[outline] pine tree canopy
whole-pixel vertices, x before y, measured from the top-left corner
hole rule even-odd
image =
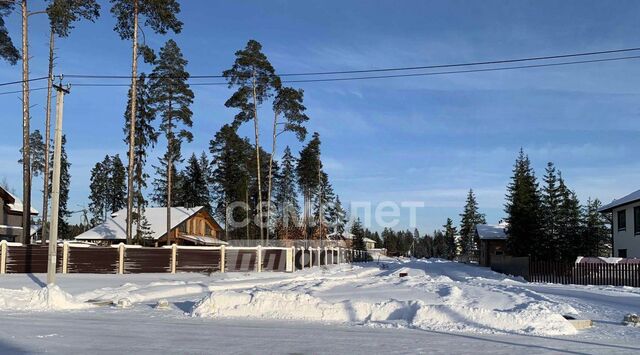
[[[5,23],[4,19],[11,13],[14,7],[14,2],[0,2],[0,57],[8,62],[12,65],[15,65],[20,58],[20,53],[13,43],[8,33]]]
[[[151,28],[155,32],[161,34],[165,34],[170,30],[176,33],[180,33],[183,23],[177,19],[176,15],[180,12],[180,3],[176,0],[138,0],[138,13],[140,17],[144,18],[144,25]],[[109,0],[112,4],[111,13],[116,19],[116,23],[114,29],[120,36],[124,40],[132,39],[134,31],[134,4],[132,0]]]
[[[49,18],[51,29],[58,37],[68,37],[70,30],[74,28],[73,23],[83,18],[94,22],[100,15],[100,5],[94,0],[52,0],[46,10]]]

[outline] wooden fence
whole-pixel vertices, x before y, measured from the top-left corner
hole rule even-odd
[[[627,264],[621,263],[615,264],[601,263],[587,263],[567,264],[562,262],[548,261],[530,261],[529,266],[529,274],[527,280],[533,282],[545,282],[567,284],[594,285],[604,285],[623,286],[640,287],[640,264]]]
[[[492,259],[491,269],[495,271],[516,276],[521,276],[531,282],[543,282],[565,284],[594,285],[606,285],[640,287],[640,264],[626,263],[608,264],[610,263],[570,263],[555,261],[546,261],[532,260],[526,257],[513,258],[509,257]]]
[[[348,250],[343,248],[247,247],[215,247],[173,246],[154,248],[120,244],[109,247],[75,246],[66,242],[57,248],[57,273],[87,273],[108,274],[198,272],[204,273],[221,272],[290,272],[316,266],[354,262],[366,260],[365,252]],[[0,241],[0,274],[11,273],[47,273],[48,245],[25,245]]]

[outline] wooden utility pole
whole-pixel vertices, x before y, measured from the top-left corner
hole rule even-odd
[[[57,92],[56,101],[56,123],[54,135],[54,154],[52,186],[52,200],[51,227],[49,235],[48,256],[47,279],[47,284],[50,285],[55,283],[57,249],[58,226],[60,187],[61,157],[62,143],[62,131],[63,115],[64,95],[69,93],[69,87],[64,88],[60,85],[53,85]]]
[[[133,0],[133,15],[134,21],[133,28],[132,61],[131,96],[130,124],[129,147],[129,155],[127,183],[127,205],[126,228],[126,243],[131,245],[132,239],[132,220],[133,198],[133,193],[134,155],[137,102],[137,68],[138,46],[138,17],[139,7],[138,0]]]
[[[22,223],[23,230],[21,243],[25,244],[30,244],[31,228],[31,174],[30,151],[30,114],[29,97],[30,97],[29,80],[28,29],[28,17],[27,0],[22,0],[21,4],[22,14],[22,85],[23,123],[23,145],[22,149],[23,175],[23,200]]]

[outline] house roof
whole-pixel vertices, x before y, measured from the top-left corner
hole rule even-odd
[[[11,193],[2,187],[0,187],[0,196],[4,201],[4,202],[7,207],[9,212],[17,213],[21,214],[23,211],[23,204],[21,200]],[[37,215],[39,212],[32,207],[31,206],[30,211],[32,215]]]
[[[612,211],[614,208],[639,201],[640,201],[640,190],[631,193],[619,199],[615,199],[610,203],[601,207],[598,211],[603,213]]]
[[[338,233],[334,231],[334,232],[330,233],[326,235],[327,238],[332,240],[341,239],[348,240],[352,240],[354,236],[352,233],[345,231],[341,234]],[[364,242],[375,243],[375,240],[370,239],[371,238],[366,238],[363,238]]]
[[[506,224],[499,224],[495,225],[489,224],[476,224],[476,231],[480,239],[487,240],[503,240],[507,239],[507,235],[505,230],[507,226]]]
[[[177,238],[193,242],[199,245],[217,246],[224,245],[228,245],[228,243],[217,238],[209,236],[203,236],[185,235],[181,235]]]
[[[126,240],[126,209],[122,209],[111,216],[103,223],[75,237],[78,240]],[[151,233],[150,238],[157,240],[166,234],[166,207],[156,207],[154,208],[146,208],[144,214],[149,224]],[[171,229],[178,227],[183,222],[203,209],[203,206],[193,208],[177,207],[171,207]]]

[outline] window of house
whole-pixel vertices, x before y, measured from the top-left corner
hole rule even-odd
[[[621,210],[623,211],[618,211],[617,213],[618,231],[625,231],[626,229],[626,210]]]
[[[626,258],[627,256],[627,249],[618,249],[618,257],[622,258]]]
[[[634,234],[636,235],[640,235],[640,206],[636,206],[638,207],[634,207]]]

